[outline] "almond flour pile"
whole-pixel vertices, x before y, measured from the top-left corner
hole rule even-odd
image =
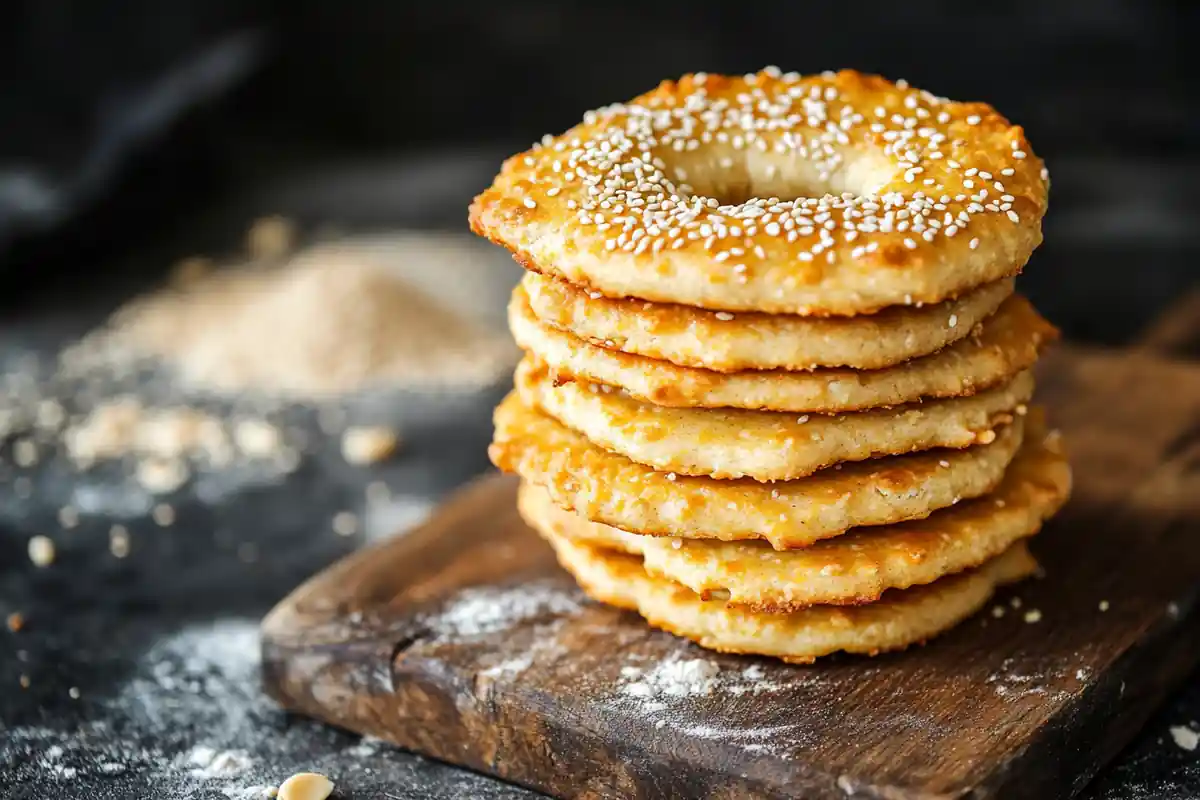
[[[170,494],[192,487],[212,497],[211,486],[274,482],[294,471],[324,436],[332,438],[345,463],[363,468],[403,453],[403,434],[390,424],[350,424],[346,401],[383,392],[479,391],[504,378],[517,356],[499,321],[480,310],[495,305],[490,283],[507,278],[489,262],[487,249],[473,241],[425,233],[400,233],[322,243],[295,251],[293,226],[276,216],[253,224],[241,260],[219,266],[204,258],[188,258],[176,267],[166,285],[120,307],[100,328],[63,349],[52,361],[24,358],[0,371],[0,482],[10,485],[17,504],[32,496],[38,471],[57,459],[82,487],[92,471],[116,463],[139,499],[115,504],[171,522]],[[39,567],[54,564],[53,537],[39,535],[29,542],[30,557]],[[355,512],[336,514],[335,533],[354,533],[362,528]],[[129,553],[129,533],[117,525],[110,550],[117,558]],[[67,505],[58,516],[62,522],[97,510]],[[319,433],[296,421],[315,409]]]
[[[446,281],[466,283],[479,265],[474,248],[449,248],[452,262],[404,263],[414,240],[399,237],[392,253],[347,242],[323,244],[287,257],[278,231],[262,222],[250,232],[250,250],[260,257],[236,268],[207,269],[202,261],[188,260],[180,266],[172,285],[127,304],[113,315],[108,324],[65,354],[68,366],[107,363],[119,365],[154,359],[175,372],[189,388],[202,393],[253,393],[295,400],[317,400],[377,388],[483,387],[500,378],[516,359],[508,337],[487,331],[476,320],[439,302],[403,276],[414,270],[443,273]]]

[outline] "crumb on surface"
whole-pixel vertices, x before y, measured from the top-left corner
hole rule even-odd
[[[129,554],[130,546],[130,538],[128,530],[124,525],[119,524],[115,524],[110,528],[109,535],[109,548],[112,555],[117,558],[124,558]]]
[[[151,516],[155,523],[162,527],[168,527],[174,523],[176,516],[174,508],[170,505],[165,503],[159,503],[152,509]]]
[[[42,568],[47,567],[54,562],[56,553],[53,541],[44,535],[35,535],[28,540],[28,555],[32,563],[37,567]]]
[[[333,791],[334,785],[326,776],[315,773],[303,772],[293,775],[284,781],[278,788],[276,796],[281,800],[326,800]]]
[[[333,518],[332,523],[332,530],[339,535],[344,536],[350,536],[356,533],[359,527],[359,521],[357,515],[352,512],[346,511],[338,512]]]
[[[399,435],[394,429],[386,426],[357,426],[346,429],[343,434],[341,444],[341,452],[347,463],[358,465],[374,464],[387,458],[396,452],[401,442]]]
[[[1175,744],[1180,748],[1187,751],[1195,751],[1200,743],[1200,734],[1186,726],[1172,726],[1169,730],[1171,736]]]
[[[66,529],[71,529],[77,526],[79,522],[79,512],[73,506],[67,505],[60,508],[57,513],[57,519],[61,528]]]
[[[273,260],[283,257],[292,249],[296,236],[295,224],[287,218],[279,215],[271,215],[254,220],[246,235],[246,248],[253,259],[260,260]]]
[[[153,494],[168,494],[177,490],[186,483],[190,475],[190,471],[186,462],[177,458],[152,456],[139,460],[135,470],[135,478],[142,487]]]

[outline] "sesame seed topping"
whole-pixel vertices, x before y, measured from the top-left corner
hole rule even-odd
[[[789,256],[807,264],[822,258],[831,265],[846,257],[860,259],[877,252],[879,244],[900,240],[908,250],[969,230],[975,216],[1002,213],[1019,223],[1011,203],[1024,190],[1017,182],[1008,190],[987,171],[963,162],[975,158],[979,144],[950,134],[955,117],[941,99],[897,81],[886,102],[859,107],[845,75],[830,73],[805,78],[770,67],[741,78],[714,78],[700,72],[676,84],[679,94],[657,92],[640,101],[614,104],[584,114],[584,125],[561,137],[548,137],[522,161],[535,173],[529,179],[534,194],[546,182],[545,198],[563,194],[573,223],[594,229],[606,250],[639,256],[696,247],[746,281],[748,259],[768,260],[761,236],[785,239]],[[762,194],[748,199],[715,197],[685,168],[679,155],[712,146],[722,148],[712,156],[720,169],[749,173],[750,192],[765,182]],[[866,150],[880,150],[894,172],[882,172],[858,185],[844,185],[849,159]],[[794,197],[767,196],[796,159],[809,161],[817,181]],[[1012,158],[1026,158],[1019,138],[1010,141]],[[1013,166],[986,165],[1005,177],[1017,174]],[[980,125],[982,114],[964,117],[967,125]],[[524,208],[537,208],[535,197],[523,197]],[[950,194],[958,183],[974,194]],[[1003,194],[999,203],[988,195],[989,189]]]

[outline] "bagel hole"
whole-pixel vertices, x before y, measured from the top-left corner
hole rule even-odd
[[[839,196],[847,193],[860,197],[875,195],[895,177],[895,165],[885,158],[849,151],[834,167],[825,169],[811,159],[770,152],[750,151],[719,157],[678,159],[674,165],[676,183],[687,187],[686,195],[712,198],[722,205],[739,205],[756,198],[777,198],[782,201],[792,201],[829,195]]]

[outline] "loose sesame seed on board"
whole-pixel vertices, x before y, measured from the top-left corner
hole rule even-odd
[[[963,233],[971,251],[1002,224],[1033,224],[1043,207],[1047,176],[1041,166],[1022,166],[1029,149],[1022,131],[982,104],[957,104],[899,82],[893,84],[852,72],[805,77],[771,68],[741,78],[727,79],[697,73],[630,102],[610,105],[585,114],[583,125],[559,137],[547,136],[515,163],[520,171],[516,197],[527,213],[559,208],[574,224],[600,233],[605,250],[639,255],[700,245],[718,263],[727,261],[743,274],[756,262],[772,258],[772,243],[796,249],[800,261],[833,264],[836,260],[878,258],[879,244],[915,251]],[[687,183],[701,178],[697,166],[753,184],[745,175],[753,162],[769,188],[781,188],[769,180],[797,160],[809,164],[798,171],[815,175],[808,197],[757,196],[724,202],[719,191]],[[869,186],[851,186],[852,159],[883,158],[885,177]],[[997,219],[978,231],[980,218]],[[711,164],[699,156],[711,147]]]

